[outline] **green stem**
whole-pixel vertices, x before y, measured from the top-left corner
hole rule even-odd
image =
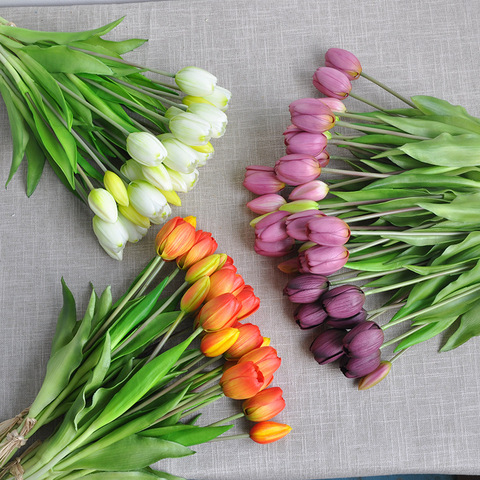
[[[374,123],[380,123],[385,125],[385,122],[373,116],[363,115],[361,113],[347,112],[334,112],[335,116],[349,118],[362,121],[366,121]]]
[[[404,270],[404,268],[393,269],[395,270],[376,272],[364,274],[360,273],[360,275],[356,270],[353,275],[347,274],[343,273],[331,276],[329,279],[330,285],[340,285],[346,282],[361,281],[366,280],[372,278],[381,277],[392,273],[396,273],[400,272]]]
[[[389,310],[396,309],[400,308],[406,304],[406,302],[397,302],[399,303],[388,304],[390,305],[385,305],[379,308],[371,310],[368,311],[369,316],[372,315],[377,315],[382,314]]]
[[[380,349],[392,345],[418,331],[425,327],[425,325],[419,325],[417,326],[412,328],[406,332],[388,341],[383,343],[380,347]]]
[[[250,438],[250,435],[246,433],[242,434],[239,434],[224,436],[217,437],[209,441],[211,442],[215,442],[227,440],[233,440]]]
[[[418,136],[400,132],[395,131],[376,128],[372,127],[364,126],[357,125],[339,120],[336,122],[336,126],[344,127],[364,132],[371,133],[375,133],[386,134],[400,137],[408,139],[419,140],[429,140],[429,137]]]
[[[351,230],[351,235],[367,235],[371,236],[380,235],[391,235],[400,237],[405,236],[423,236],[426,234],[423,232],[401,231],[389,230],[374,230]],[[452,232],[436,231],[431,233],[435,234],[437,236],[454,236],[465,235],[470,232]]]
[[[365,243],[363,245],[356,248],[349,248],[349,251],[350,255],[354,254],[358,252],[375,246],[380,245],[384,243],[387,243],[392,240],[388,239],[379,239],[377,240]]]
[[[82,178],[86,184],[89,189],[92,190],[95,188],[84,171],[79,165],[77,165],[77,169],[78,173]]]
[[[152,83],[157,85],[157,89],[146,86],[142,84],[134,84],[130,82],[125,81],[115,77],[107,77],[111,80],[118,83],[132,88],[137,89],[143,93],[149,93],[164,98],[163,95],[166,95],[172,98],[180,100],[180,93],[178,88],[174,86],[168,86],[159,82],[152,81]],[[177,91],[173,89],[177,88]]]
[[[380,106],[362,97],[357,95],[350,92],[349,95],[351,97],[357,99],[357,100],[370,106],[377,110],[387,113],[389,113],[387,111]]]
[[[415,109],[417,109],[416,105],[412,102],[384,84],[363,72],[362,71],[361,76],[383,89],[411,107]]]
[[[410,346],[403,349],[395,355],[390,359],[390,363],[393,363],[395,361],[408,350],[408,349],[412,347]]]
[[[349,260],[349,264],[356,262],[354,261],[359,261],[371,258],[379,255],[383,255],[383,254],[406,249],[411,247],[411,245],[407,244],[402,244],[400,245],[391,247],[377,250],[373,252],[367,254],[361,255],[355,257],[351,257]]]
[[[327,173],[340,174],[348,176],[358,176],[370,178],[387,178],[391,176],[391,174],[384,174],[368,172],[361,172],[349,170],[338,169],[328,167],[322,168],[322,172]]]
[[[406,208],[398,209],[381,212],[352,217],[348,217],[343,219],[349,224],[360,221],[373,219],[385,216],[386,215],[392,215],[400,213],[404,213],[414,211],[418,211],[425,210],[421,207],[408,207]]]
[[[242,412],[230,416],[216,422],[209,424],[208,427],[214,427],[223,425],[232,421],[234,421],[245,416],[246,415]]]
[[[356,178],[358,179],[346,180],[348,181],[343,181],[336,183],[331,183],[329,187],[329,191],[331,192],[337,190],[337,189],[342,187],[347,186],[368,181],[368,179],[364,178]]]
[[[341,145],[357,147],[364,144],[361,144],[357,142],[353,142],[338,140],[338,141],[333,138],[328,140],[329,145],[330,144],[337,145]],[[390,149],[386,147],[382,147],[378,145],[370,145],[366,146],[361,150],[375,150],[386,151]]]
[[[149,357],[147,361],[148,362],[152,361],[158,354],[164,346],[173,333],[176,328],[181,322],[184,318],[186,314],[185,312],[181,311],[173,323],[164,335],[161,341],[157,345],[152,353]]]

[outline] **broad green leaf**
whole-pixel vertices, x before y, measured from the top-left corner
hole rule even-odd
[[[85,480],[116,480],[120,479],[131,480],[155,480],[159,478],[159,477],[151,473],[142,471],[97,471],[99,472],[92,473],[82,476]]]
[[[355,258],[353,257],[348,261],[345,267],[355,270],[374,271],[387,271],[396,268],[394,265],[386,265],[387,262],[396,258],[398,252],[392,252],[381,255],[376,256],[369,259],[355,261]]]
[[[102,293],[100,297],[96,302],[94,316],[92,320],[92,331],[94,331],[98,324],[105,320],[105,319],[112,309],[112,299],[111,286],[107,286]]]
[[[394,351],[396,352],[425,341],[430,339],[446,330],[459,316],[452,316],[454,317],[444,319],[438,322],[428,324],[419,330],[413,333],[401,341],[397,346]]]
[[[60,312],[56,327],[56,331],[53,340],[51,350],[51,355],[55,354],[60,349],[70,342],[73,337],[77,319],[75,299],[73,295],[67,286],[63,278],[61,280],[63,300],[63,306]]]
[[[410,97],[419,110],[421,110],[424,114],[431,115],[444,115],[458,117],[463,117],[471,119],[475,118],[469,115],[465,108],[461,106],[451,104],[448,101],[431,96],[419,95]]]
[[[466,313],[463,314],[460,318],[460,322],[457,329],[449,337],[447,341],[440,350],[442,352],[452,350],[463,344],[471,338],[480,335],[480,300],[477,300]]]
[[[476,193],[474,194],[459,194],[454,200],[447,204],[442,203],[422,202],[418,202],[418,206],[426,209],[438,216],[441,217],[459,222],[470,223],[478,219],[478,208],[480,200],[480,193]]]
[[[377,144],[392,145],[401,146],[407,143],[415,142],[417,140],[389,134],[381,134],[377,133],[373,134],[368,132],[367,134],[348,140],[361,144]]]
[[[68,104],[72,110],[76,114],[73,116],[77,119],[82,121],[84,127],[85,125],[92,126],[93,124],[92,115],[92,111],[82,103],[66,93],[65,99]],[[70,81],[66,75],[62,74],[54,74],[54,76],[58,82],[71,91],[83,100],[86,101],[80,91],[73,82]]]
[[[385,188],[366,189],[356,190],[351,192],[335,191],[330,192],[337,197],[349,202],[354,201],[381,200],[392,200],[397,198],[414,197],[420,197],[428,194],[427,190],[420,188],[406,188],[385,187]],[[323,207],[324,203],[328,205],[328,203],[323,200],[319,202],[320,211]]]
[[[137,39],[133,38],[122,41],[111,41],[103,39],[99,36],[92,36],[82,42],[72,42],[70,45],[80,48],[102,53],[100,51],[109,52],[110,56],[121,55],[131,51],[143,45],[148,40],[144,39]]]
[[[435,299],[435,303],[436,303],[450,296],[454,293],[466,287],[475,285],[480,283],[480,263],[477,263],[474,267],[467,271],[463,273],[459,274],[458,278],[455,281],[451,281],[446,287],[439,291]]]
[[[476,231],[470,233],[461,241],[455,244],[448,246],[443,253],[432,262],[432,265],[436,265],[448,263],[453,264],[458,263],[464,260],[476,258],[476,255],[480,254],[480,232]],[[472,252],[476,252],[472,256]]]
[[[479,134],[480,134],[480,123],[478,119],[470,116],[461,116],[435,115],[430,115],[428,118],[434,121],[436,121],[461,128],[466,133],[465,131],[473,132]]]
[[[45,154],[38,142],[32,134],[29,139],[26,149],[27,167],[27,196],[31,196],[35,190],[41,177],[45,163]]]
[[[456,267],[461,267],[470,260],[465,260],[467,261],[454,264],[438,265],[421,266],[415,265],[406,265],[405,268],[421,275],[427,275],[439,273],[448,271]]]
[[[394,285],[397,283],[409,280],[415,278],[414,274],[407,271],[403,271],[401,272],[387,274],[373,280],[369,281],[362,286],[364,287],[373,288]]]
[[[162,433],[163,429],[167,429],[171,427],[158,427],[160,428],[149,429],[139,433],[139,435],[144,436],[160,438],[178,443],[185,446],[191,446],[207,442],[221,435],[233,427],[233,425],[220,426],[216,427],[203,427],[191,425],[184,425],[185,428],[182,428],[174,431]]]
[[[185,479],[165,472],[154,470],[149,467],[147,469],[143,469],[146,471],[153,474],[158,478],[165,480],[187,480]]]
[[[98,170],[93,166],[78,152],[77,155],[77,163],[84,171],[89,177],[93,178],[102,183],[103,183],[103,177],[104,177],[103,173]]]
[[[385,173],[393,172],[398,170],[398,166],[394,165],[384,162],[380,162],[372,160],[362,160],[362,163],[367,166],[375,170],[376,172]]]

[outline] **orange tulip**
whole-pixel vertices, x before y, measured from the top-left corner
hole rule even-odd
[[[240,292],[236,295],[242,306],[240,313],[239,311],[238,319],[241,320],[246,318],[254,313],[259,308],[260,304],[260,299],[255,296],[253,288],[249,285],[245,285]]]
[[[235,328],[230,327],[214,332],[206,333],[201,340],[200,349],[206,357],[215,357],[221,355],[233,345],[239,336],[239,330]]]
[[[261,346],[269,346],[271,342],[271,339],[268,337],[263,337],[263,342]]]
[[[265,390],[261,391],[254,396],[244,401],[242,407],[246,418],[251,421],[258,422],[269,420],[281,412],[285,407],[285,401],[283,398],[283,390],[279,387],[273,387]]]
[[[200,260],[189,267],[186,273],[185,277],[185,281],[189,283],[193,283],[203,276],[209,276],[218,269],[221,260],[221,256],[218,254],[212,254]]]
[[[173,260],[187,252],[194,245],[195,237],[195,229],[190,222],[180,217],[175,217],[170,220],[161,228],[156,237],[156,248],[157,254],[165,260]]]
[[[263,375],[266,379],[270,377],[279,367],[281,363],[281,359],[278,357],[277,352],[272,346],[266,346],[257,348],[247,353],[240,358],[238,362],[240,363],[245,362],[252,361],[257,364]]]
[[[179,268],[185,270],[189,268],[194,264],[202,259],[215,253],[218,245],[211,233],[200,230],[195,232],[195,239],[194,244],[190,250],[177,258],[176,262]]]
[[[180,309],[182,312],[189,313],[196,311],[201,306],[205,299],[209,291],[210,285],[210,277],[204,276],[199,278],[196,282],[192,284],[190,288],[186,291],[182,297],[180,304]]]
[[[271,443],[276,441],[286,436],[292,429],[289,425],[268,421],[263,421],[254,425],[250,431],[250,438],[257,443],[264,444]]]
[[[240,274],[236,273],[232,291],[230,292],[234,295],[237,296],[241,293],[245,286],[245,282],[243,278]]]
[[[233,257],[227,256],[226,260],[222,268],[233,270],[236,274],[237,271],[237,269],[234,265],[234,262],[232,258]]]
[[[239,330],[239,335],[236,342],[226,351],[225,356],[228,359],[238,359],[250,351],[260,347],[263,343],[263,339],[258,326],[250,323],[240,324],[234,326]]]
[[[243,400],[251,397],[258,393],[264,382],[263,376],[259,368],[252,362],[245,362],[241,364],[237,364],[227,369],[222,376],[219,383],[223,390],[223,393],[228,397],[238,400]]]
[[[211,285],[209,293],[207,297],[207,301],[212,299],[224,293],[232,293],[233,288],[235,280],[235,274],[232,270],[226,269],[222,267],[211,275],[210,279],[211,281]]]
[[[229,293],[226,293],[216,297],[204,304],[197,316],[199,325],[206,331],[208,332],[221,330],[232,326],[236,322],[238,313],[241,307],[241,306],[235,296]]]

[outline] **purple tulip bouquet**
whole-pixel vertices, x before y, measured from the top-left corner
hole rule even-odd
[[[283,133],[287,153],[272,166],[248,166],[243,185],[257,196],[246,204],[258,216],[250,223],[255,229],[255,252],[264,256],[285,257],[277,268],[291,276],[283,292],[296,307],[293,317],[301,329],[318,328],[318,334],[309,348],[319,365],[338,361],[345,377],[360,379],[359,389],[371,388],[387,375],[394,360],[413,346],[442,333],[441,351],[452,350],[480,333],[480,222],[477,211],[480,194],[480,120],[461,107],[431,96],[404,97],[363,72],[359,60],[347,50],[332,48],[325,54],[325,65],[314,71],[313,84],[325,97],[299,99],[290,104],[291,125]],[[371,82],[401,101],[401,108],[387,109],[352,92],[352,82],[360,77]],[[343,102],[349,95],[368,106],[367,111],[357,112],[347,109]],[[366,297],[376,295],[375,308],[365,309]],[[329,182],[322,181],[327,173]]]

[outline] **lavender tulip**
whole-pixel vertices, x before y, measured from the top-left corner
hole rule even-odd
[[[280,257],[285,255],[292,251],[294,244],[294,240],[289,237],[285,239],[280,241],[272,242],[263,241],[259,239],[255,239],[254,249],[257,254],[270,257]]]
[[[329,107],[318,99],[312,98],[304,98],[292,102],[289,106],[292,124],[304,131],[312,133],[321,133],[331,129],[335,123],[335,116]]]
[[[301,273],[312,273],[325,275],[329,275],[334,273],[343,267],[348,260],[349,252],[345,247],[341,246],[329,247],[331,246],[315,246],[298,253],[299,269]]]
[[[327,96],[339,99],[343,99],[347,97],[351,90],[351,83],[349,78],[347,75],[340,71],[330,67],[320,67],[315,72],[313,78],[313,85],[321,92]]]
[[[275,164],[274,171],[277,177],[280,181],[293,186],[299,185],[316,179],[321,174],[321,168],[319,165],[317,160],[313,156],[304,154],[292,154],[281,157]]]
[[[319,299],[322,295],[328,291],[329,283],[326,277],[322,275],[306,274],[302,274],[291,279],[287,284],[283,291],[284,295],[287,295],[292,303],[310,303]]]
[[[297,308],[294,313],[294,319],[301,329],[308,329],[313,328],[320,325],[325,321],[328,316],[322,306],[320,302],[314,302],[312,303],[300,304]]]
[[[343,285],[334,288],[325,294],[322,299],[322,303],[329,316],[339,319],[345,319],[354,316],[360,312],[365,302],[365,295],[359,287],[352,285]]]
[[[246,169],[245,180],[244,178],[243,186],[253,193],[259,195],[276,193],[284,188],[285,184],[277,178],[272,167],[251,166]]]
[[[348,240],[350,236],[350,228],[344,221],[336,217],[330,216],[324,216],[322,217],[318,217],[311,220],[307,223],[307,235],[309,240],[320,245],[333,246],[344,245]]]
[[[334,68],[341,71],[348,76],[350,80],[354,80],[358,78],[362,72],[362,68],[360,62],[356,56],[350,52],[346,50],[338,48],[330,48],[325,55],[325,65],[328,67]]]
[[[289,135],[286,150],[286,154],[307,154],[313,156],[319,155],[327,146],[327,137],[321,133],[313,133],[302,131],[293,135]],[[284,138],[287,142],[287,137]]]
[[[320,364],[327,364],[343,357],[344,355],[342,344],[346,331],[338,329],[329,329],[318,335],[311,345],[310,350],[313,354],[316,361]]]
[[[361,323],[365,322],[369,313],[363,308],[357,314],[347,318],[336,318],[329,316],[325,321],[326,325],[332,328],[341,328],[350,329]]]
[[[329,107],[332,111],[333,112],[340,112],[338,113],[344,112],[347,110],[345,104],[339,99],[331,97],[326,97],[324,98],[319,98],[320,101]]]
[[[340,366],[342,373],[348,378],[360,378],[365,376],[377,369],[380,364],[381,360],[381,355],[380,350],[376,350],[374,353],[367,357],[355,358],[346,355],[342,358]]]
[[[308,239],[307,226],[308,222],[314,218],[324,216],[324,214],[318,210],[314,209],[310,209],[295,213],[289,216],[285,221],[287,234],[296,240],[303,241],[307,241]]]
[[[290,213],[282,211],[277,211],[269,214],[255,224],[255,238],[265,242],[275,242],[285,240],[288,236],[285,224],[285,219]]]
[[[293,189],[288,198],[293,201],[298,200],[308,200],[319,201],[326,197],[329,191],[329,188],[327,184],[319,180],[314,180],[298,186]]]
[[[345,352],[349,357],[356,358],[365,358],[371,356],[379,349],[383,342],[384,338],[384,334],[379,325],[371,321],[367,321],[356,326],[344,337],[344,348]]]
[[[276,194],[266,194],[258,197],[250,201],[246,204],[249,209],[253,212],[261,215],[275,211],[281,206],[286,204],[286,200],[280,195]]]
[[[320,167],[322,168],[326,167],[329,163],[330,157],[329,153],[325,150],[324,151],[320,153],[321,154],[315,156]]]

